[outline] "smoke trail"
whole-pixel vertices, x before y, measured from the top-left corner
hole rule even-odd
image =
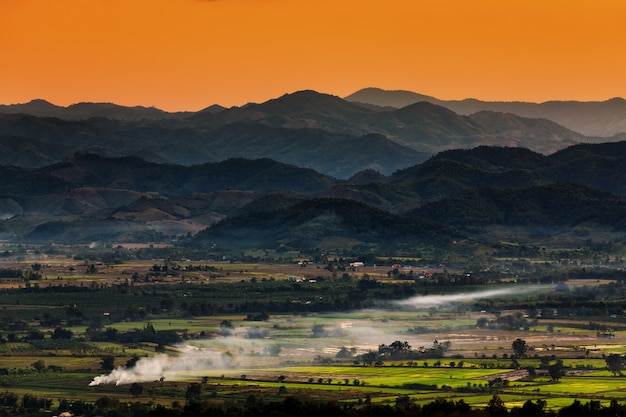
[[[184,352],[179,356],[157,355],[153,357],[142,358],[131,368],[127,368],[122,366],[115,369],[109,375],[104,374],[93,379],[89,386],[94,386],[104,384],[113,384],[117,385],[138,382],[145,382],[166,379],[173,376],[180,375],[180,372],[207,369],[227,369],[230,365],[230,356],[222,353],[200,349],[194,349]]]
[[[159,380],[180,378],[183,372],[236,369],[237,365],[233,362],[237,359],[228,350],[236,347],[243,356],[245,348],[259,365],[262,360],[261,355],[267,347],[281,343],[288,344],[293,335],[284,334],[278,329],[272,329],[270,337],[258,338],[249,337],[248,330],[256,328],[233,328],[233,336],[221,337],[194,342],[201,344],[201,348],[182,346],[178,346],[180,353],[176,356],[160,355],[140,359],[133,368],[119,367],[110,373],[95,377],[89,385],[114,384],[116,385]],[[358,345],[364,350],[377,346],[381,341],[397,339],[397,335],[392,333],[381,319],[387,317],[390,321],[398,311],[397,306],[419,310],[436,306],[451,305],[481,299],[523,295],[548,291],[553,287],[546,285],[532,285],[530,286],[518,286],[458,294],[417,296],[391,304],[397,309],[360,310],[349,313],[342,313],[335,320],[324,318],[324,324],[331,336],[343,338],[344,343]],[[306,347],[299,349],[310,355],[329,353],[331,347],[321,338],[308,340]],[[300,319],[294,318],[290,320],[294,325]]]
[[[396,305],[407,307],[412,307],[416,309],[426,308],[448,304],[459,303],[471,301],[478,299],[484,299],[511,296],[523,295],[547,291],[553,287],[546,285],[526,285],[520,286],[504,288],[467,293],[461,293],[445,295],[436,295],[418,296],[412,297],[406,300],[395,302]]]

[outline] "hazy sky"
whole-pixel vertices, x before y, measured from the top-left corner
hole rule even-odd
[[[383,1],[351,0],[0,0],[0,103],[11,104],[42,98],[63,106],[82,101],[115,102],[120,104],[154,106],[167,110],[197,110],[215,103],[227,106],[264,101],[296,90],[308,89],[343,96],[367,86],[414,91],[444,99],[477,98],[487,100],[545,101],[553,99],[602,100],[617,96],[626,97],[626,2],[622,0],[387,0]]]

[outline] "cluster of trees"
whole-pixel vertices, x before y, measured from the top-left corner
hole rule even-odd
[[[490,320],[485,317],[479,318],[476,323],[476,327],[480,328],[484,328],[508,330],[528,330],[532,326],[536,326],[538,323],[537,319],[530,321],[523,317],[521,311],[516,313],[497,317],[493,320]]]
[[[626,417],[626,406],[614,400],[608,405],[603,405],[598,401],[582,403],[578,400],[558,410],[547,409],[547,402],[541,399],[528,400],[521,405],[508,409],[503,401],[496,395],[482,408],[472,407],[463,400],[453,400],[439,399],[423,405],[416,404],[407,396],[401,396],[397,398],[394,405],[383,405],[372,403],[370,395],[356,404],[343,406],[331,401],[305,401],[290,396],[280,401],[266,401],[251,393],[243,405],[228,405],[227,409],[221,406],[200,401],[197,390],[188,390],[186,406],[178,408],[170,408],[158,405],[147,412],[147,417],[190,417],[219,416],[240,417],[248,416],[267,417],[281,416],[286,417],[318,417],[322,415],[328,417],[455,417],[461,416],[476,417]]]
[[[456,274],[442,273],[429,278],[417,280],[412,278],[398,285],[382,285],[370,277],[347,273],[335,279],[316,278],[316,285],[304,288],[303,284],[271,279],[227,284],[217,283],[210,287],[211,295],[206,287],[190,283],[173,291],[164,291],[162,286],[148,286],[134,287],[131,282],[102,288],[98,286],[77,286],[61,282],[57,285],[33,286],[8,291],[7,296],[19,296],[18,300],[30,305],[34,297],[40,300],[45,297],[58,303],[59,298],[71,299],[72,303],[63,310],[51,310],[47,317],[44,312],[39,319],[43,327],[64,325],[71,326],[91,321],[98,317],[102,318],[102,306],[96,306],[90,301],[96,292],[103,300],[103,304],[111,305],[109,320],[142,320],[157,315],[180,316],[200,316],[227,313],[241,313],[250,315],[251,320],[264,319],[255,312],[274,311],[298,313],[329,311],[341,311],[371,307],[374,300],[387,300],[410,297],[427,292],[432,287],[453,283],[456,287],[468,274]],[[530,309],[521,301],[518,307],[513,300],[507,300],[508,305],[498,300],[478,300],[473,308],[495,312],[504,308],[528,308],[530,319],[519,314],[498,316],[495,320],[481,319],[476,323],[478,327],[506,329],[527,329],[536,323],[535,319],[541,311],[541,318],[547,318],[556,311],[561,315],[595,315],[622,314],[623,300],[626,296],[626,283],[622,281],[607,285],[594,286],[593,291],[578,287],[568,291],[564,290],[541,295]],[[497,283],[498,273],[477,271],[469,274],[471,278]],[[9,331],[18,331],[4,322],[0,326]],[[151,267],[163,271],[167,264],[157,265]],[[22,270],[10,270],[8,274],[18,275]],[[167,271],[179,268],[175,265],[169,265]],[[12,319],[12,326],[20,320]],[[585,274],[573,270],[572,274]],[[324,297],[312,297],[318,293]],[[245,292],[246,298],[240,297]]]
[[[608,370],[612,372],[614,376],[621,376],[623,375],[622,371],[626,362],[626,355],[611,354],[607,356],[606,355],[605,360]]]
[[[26,281],[33,280],[39,280],[43,278],[43,275],[39,272],[41,268],[41,264],[36,263],[36,264],[31,265],[31,271],[24,271],[20,269],[16,268],[0,268],[0,278],[13,278],[22,279]]]
[[[442,358],[451,345],[449,341],[441,342],[435,339],[431,347],[421,346],[414,350],[409,343],[405,341],[393,341],[390,345],[382,344],[378,346],[378,352],[370,351],[357,357],[355,362],[360,362],[370,366],[374,364],[378,366],[382,365],[385,360],[412,360],[434,358]]]
[[[142,329],[137,329],[124,332],[119,332],[117,329],[109,327],[104,329],[96,327],[89,327],[86,331],[88,338],[93,341],[103,341],[129,343],[148,342],[165,345],[178,343],[182,341],[181,336],[174,330],[163,330],[157,331],[151,323],[147,323]]]

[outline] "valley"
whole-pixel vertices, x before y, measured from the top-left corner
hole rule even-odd
[[[274,415],[274,409],[358,415],[430,416],[472,413],[479,416],[556,415],[590,409],[618,414],[626,400],[621,384],[626,360],[625,264],[626,144],[618,133],[609,138],[586,136],[548,119],[499,112],[501,107],[465,112],[428,99],[392,108],[387,94],[342,98],[305,90],[260,103],[231,108],[215,106],[200,112],[167,113],[152,109],[90,103],[64,108],[40,102],[0,109],[0,379],[0,413],[39,416],[68,412],[75,416],[174,417],[205,415]]]

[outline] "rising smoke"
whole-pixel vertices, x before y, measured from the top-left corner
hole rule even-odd
[[[237,328],[233,335],[208,339],[197,344],[202,347],[177,346],[179,352],[176,356],[162,355],[142,358],[131,368],[119,367],[110,373],[95,377],[89,385],[113,384],[117,385],[130,383],[155,381],[163,379],[172,380],[179,379],[190,372],[212,371],[238,369],[237,357],[230,352],[234,348],[242,352],[252,352],[258,365],[262,364],[262,352],[271,345],[293,343],[286,334],[277,329],[272,329],[272,338],[254,339],[247,337],[245,328]],[[389,330],[390,326],[376,326],[373,321],[380,323],[381,319],[392,321],[395,310],[399,307],[403,310],[421,310],[436,307],[452,306],[480,299],[489,299],[532,294],[549,291],[552,287],[545,285],[518,286],[474,292],[439,295],[418,296],[393,303],[388,309],[362,310],[350,313],[343,313],[332,320],[323,319],[329,336],[342,338],[345,343],[360,346],[366,351],[375,347],[382,342],[399,339],[397,333]],[[330,354],[338,350],[340,346],[328,346],[321,337],[315,344],[312,338],[305,348],[300,349],[310,355]],[[302,318],[292,318],[291,323],[295,325],[298,320],[306,320]]]
[[[230,367],[232,358],[226,354],[214,351],[201,349],[191,349],[187,348],[180,356],[170,356],[162,354],[151,357],[142,358],[131,368],[119,367],[107,375],[102,375],[94,378],[89,385],[94,386],[104,384],[113,384],[117,385],[138,382],[154,381],[162,379],[172,379],[184,372],[206,369],[226,369]]]
[[[460,293],[444,295],[437,295],[417,296],[394,303],[400,306],[418,309],[429,308],[434,306],[451,305],[451,304],[468,302],[479,299],[488,299],[501,297],[525,295],[538,293],[547,291],[553,287],[546,285],[527,285],[522,287],[518,286],[491,290],[487,290],[469,293]]]

